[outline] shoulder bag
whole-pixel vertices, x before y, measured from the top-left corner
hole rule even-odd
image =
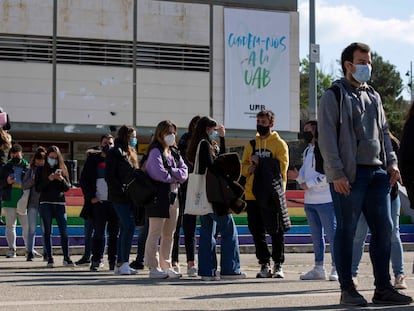
[[[205,140],[201,140],[198,145],[195,158],[194,165],[194,172],[189,174],[187,189],[185,207],[184,214],[197,215],[205,215],[213,212],[212,204],[208,201],[207,197],[206,182],[206,175],[207,171],[203,174],[199,174],[199,154],[201,142]]]

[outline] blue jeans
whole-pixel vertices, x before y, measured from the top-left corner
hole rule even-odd
[[[395,277],[404,274],[403,259],[403,250],[402,243],[400,238],[399,223],[400,210],[401,204],[399,196],[398,196],[393,200],[391,202],[391,216],[393,224],[392,230],[391,241],[391,255],[392,269]],[[352,270],[352,276],[358,276],[358,267],[363,254],[366,237],[368,233],[368,225],[363,215],[361,215],[358,223],[355,235],[353,247]]]
[[[325,243],[325,234],[326,234],[330,243],[332,266],[335,266],[334,245],[334,241],[336,226],[336,220],[335,215],[334,206],[332,202],[328,203],[320,204],[305,204],[304,207],[306,214],[308,223],[310,228],[311,234],[314,250],[315,265],[324,265]]]
[[[119,238],[117,246],[117,263],[121,264],[129,261],[129,257],[131,249],[133,236],[135,229],[135,215],[136,211],[132,204],[126,203],[115,203],[114,201],[113,206],[118,217],[120,222],[120,231]]]
[[[216,244],[216,234],[220,234],[221,238],[221,248],[220,265],[221,269],[220,274],[225,275],[240,274],[240,256],[237,229],[235,225],[234,220],[231,214],[221,216],[211,213],[211,214],[200,216],[200,221],[201,225],[200,229],[199,250],[198,254],[199,276],[215,276],[217,269]]]
[[[335,192],[333,184],[330,184],[337,222],[337,227],[335,237],[335,245],[334,252],[341,290],[348,290],[354,287],[351,272],[352,264],[353,242],[357,225],[361,212],[363,213],[371,230],[370,256],[373,267],[376,288],[382,289],[391,285],[390,281],[389,266],[391,244],[390,240],[392,229],[392,222],[390,214],[390,198],[389,194],[390,190],[389,177],[385,170],[378,167],[362,166],[357,166],[355,182],[351,183],[351,191],[349,195],[343,195]]]
[[[39,212],[43,222],[44,228],[44,241],[48,258],[53,258],[51,243],[52,219],[55,218],[58,225],[59,230],[60,234],[62,251],[65,259],[69,259],[69,247],[67,229],[67,220],[66,209],[65,205],[57,204],[45,203],[41,203],[39,208]]]
[[[28,253],[30,253],[34,251],[35,241],[35,237],[37,225],[38,220],[39,208],[35,207],[30,207],[27,209],[28,227],[28,233],[26,244],[26,249]]]

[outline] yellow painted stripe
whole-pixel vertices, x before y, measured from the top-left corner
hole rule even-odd
[[[66,206],[66,211],[68,216],[75,217],[79,216],[80,212],[81,212],[82,206]]]
[[[293,207],[289,207],[288,210],[289,216],[306,216],[305,212],[303,207],[299,207],[297,208]]]

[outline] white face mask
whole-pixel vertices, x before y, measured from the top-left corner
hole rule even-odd
[[[355,73],[352,73],[353,78],[360,83],[364,83],[368,81],[370,79],[371,75],[372,68],[370,65],[366,64],[358,64],[353,66],[356,68]]]
[[[174,145],[175,141],[175,134],[169,134],[164,137],[164,142],[165,142],[167,146],[170,146]]]

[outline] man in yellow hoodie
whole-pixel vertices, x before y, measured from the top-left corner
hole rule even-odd
[[[260,162],[270,158],[275,159],[279,162],[279,167],[282,183],[283,193],[286,186],[289,157],[288,146],[285,141],[281,139],[279,135],[276,131],[272,131],[274,124],[274,113],[269,110],[262,110],[257,115],[257,133],[255,139],[251,141],[245,146],[242,161],[242,175],[246,177],[245,194],[245,199],[247,203],[248,226],[253,238],[256,250],[256,256],[261,267],[260,271],[256,277],[259,278],[284,278],[284,274],[282,268],[284,261],[284,231],[280,224],[276,230],[269,230],[266,224],[267,210],[270,206],[263,206],[262,201],[257,200],[253,192],[254,174]],[[266,239],[266,234],[270,234],[272,241],[272,251],[270,254]],[[280,206],[273,202],[274,206],[273,212],[280,210]],[[270,266],[270,257],[274,262],[274,268],[272,273]],[[284,215],[279,215],[280,220]]]

